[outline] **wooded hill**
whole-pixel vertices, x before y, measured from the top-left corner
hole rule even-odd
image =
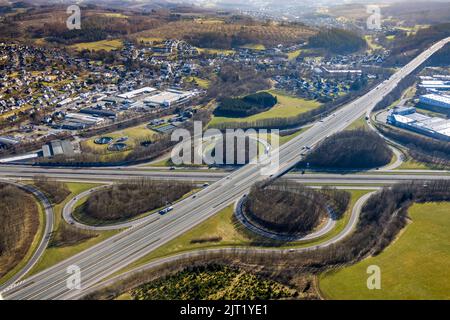
[[[321,30],[318,34],[314,35],[309,38],[309,46],[313,48],[318,48],[323,49],[328,52],[335,54],[348,54],[359,51],[367,47],[367,42],[360,36],[350,31],[339,29],[333,28],[331,29]]]

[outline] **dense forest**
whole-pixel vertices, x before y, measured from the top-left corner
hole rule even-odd
[[[277,98],[271,94],[267,92],[259,92],[249,95],[245,96],[241,98],[224,98],[215,110],[214,113],[215,116],[233,117],[247,117],[267,110],[273,107],[277,102]]]
[[[366,48],[367,44],[365,40],[360,36],[350,31],[333,28],[332,29],[322,30],[318,34],[314,35],[309,38],[309,45],[314,48],[320,48],[325,50],[334,54],[347,54],[359,51]]]
[[[37,203],[33,196],[18,188],[8,184],[0,183],[0,278],[3,276],[23,259],[29,248],[39,227],[39,216]]]
[[[299,166],[302,167],[309,163],[309,166],[316,168],[343,169],[363,169],[379,167],[386,165],[391,161],[393,155],[391,150],[380,136],[374,132],[363,129],[357,129],[355,130],[349,130],[338,133],[326,139],[322,142],[309,153]]]
[[[137,180],[113,185],[112,187],[98,191],[89,196],[82,209],[90,217],[100,220],[113,221],[131,218],[143,213],[165,206],[179,199],[194,188],[192,184],[183,182],[163,181],[158,181],[146,179],[139,179]]]
[[[328,208],[334,211],[336,219],[343,214],[347,208],[351,196],[346,192],[333,189],[325,189],[318,191],[305,187],[299,184],[283,180],[268,186],[262,184],[258,184],[253,187],[245,200],[243,208],[245,214],[249,219],[253,223],[265,230],[276,233],[293,235],[298,234],[302,234],[313,231],[324,219],[328,218]]]
[[[235,268],[217,265],[206,265],[208,266],[191,267],[177,273],[140,286],[138,288],[131,290],[131,296],[136,300],[241,300],[256,300],[279,299],[293,298],[299,295],[297,291],[277,282],[263,278]]]

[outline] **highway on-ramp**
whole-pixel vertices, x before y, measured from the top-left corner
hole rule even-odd
[[[195,198],[188,198],[174,205],[174,210],[156,221],[143,223],[118,234],[76,255],[25,280],[11,290],[3,293],[3,297],[7,299],[70,299],[75,298],[97,283],[193,227],[210,217],[246,193],[253,184],[266,178],[261,172],[262,164],[249,164],[234,172],[196,194]],[[399,82],[413,71],[433,54],[449,42],[450,37],[437,43],[417,57],[387,80],[365,95],[352,102],[295,138],[270,153],[271,159],[279,155],[279,167],[273,173],[271,179],[285,173],[301,160],[300,150],[306,146],[311,148],[328,136],[342,130],[370,110],[397,86]],[[68,272],[74,266],[81,269],[81,289],[72,288],[67,281],[72,276]]]

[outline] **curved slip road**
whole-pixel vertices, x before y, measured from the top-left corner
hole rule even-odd
[[[136,226],[145,222],[151,223],[160,219],[160,215],[156,214],[149,214],[137,219],[131,219],[124,222],[115,223],[111,224],[107,224],[99,226],[85,224],[80,222],[75,219],[72,214],[75,206],[79,200],[87,196],[96,191],[109,187],[109,185],[103,185],[85,191],[75,196],[69,201],[66,204],[63,209],[63,219],[69,224],[75,227],[82,229],[96,231],[102,231],[124,229]]]
[[[277,251],[283,254],[292,254],[324,248],[337,243],[349,236],[356,226],[363,207],[366,202],[376,191],[361,196],[353,206],[351,216],[348,223],[340,233],[332,238],[319,244],[298,248],[284,249],[262,248],[252,248],[234,247],[211,249],[202,249],[178,254],[158,259],[111,278],[92,287],[85,292],[73,295],[71,299],[79,299],[88,294],[109,286],[121,280],[124,280],[133,274],[148,270],[165,264],[196,257],[204,256],[208,254],[217,254],[221,253],[226,254],[256,254],[267,254]]]
[[[41,204],[44,210],[45,214],[45,228],[42,237],[38,246],[35,250],[33,254],[24,267],[4,283],[0,287],[0,296],[3,291],[6,291],[12,289],[22,277],[26,275],[34,266],[38,261],[44,252],[47,247],[50,240],[51,234],[53,230],[53,223],[54,217],[53,208],[50,202],[46,196],[38,189],[31,185],[25,185],[23,184],[5,180],[1,180],[1,182],[8,183],[13,185],[27,192],[32,193]]]
[[[293,236],[288,236],[264,230],[251,223],[245,215],[242,209],[244,199],[245,201],[245,196],[237,201],[234,208],[234,214],[238,221],[248,229],[256,234],[261,236],[267,238],[277,241],[290,241],[288,242],[296,241],[313,240],[318,238],[328,233],[335,227],[336,221],[333,217],[333,213],[329,207],[327,208],[329,215],[326,224],[319,229],[315,231],[308,234]]]
[[[4,299],[70,299],[85,292],[91,287],[133,262],[144,256],[214,215],[219,211],[235,201],[249,190],[252,185],[267,178],[261,170],[267,166],[260,164],[249,164],[234,172],[199,192],[195,199],[189,198],[174,205],[174,210],[169,214],[161,217],[157,222],[146,222],[126,230],[98,244],[27,279],[10,291],[4,292]],[[397,86],[399,82],[413,71],[433,54],[450,41],[450,37],[435,44],[426,50],[387,80],[365,95],[341,108],[322,122],[317,124],[270,153],[269,159],[275,162],[279,159],[279,165],[273,168],[270,178],[274,179],[284,174],[303,158],[298,152],[306,146],[313,147],[328,136],[344,129],[371,109]],[[75,265],[80,268],[82,281],[80,290],[73,289],[66,284],[71,275],[67,272]]]

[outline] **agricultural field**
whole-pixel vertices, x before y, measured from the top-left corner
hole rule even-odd
[[[122,48],[123,44],[122,40],[114,39],[116,40],[104,40],[92,42],[77,43],[69,47],[79,51],[85,50],[96,51],[104,50],[106,51],[117,50],[121,48]]]
[[[450,227],[450,202],[415,204],[409,210],[411,222],[392,244],[378,256],[368,258],[352,266],[320,276],[320,289],[324,297],[330,299],[450,299],[450,284],[448,280],[450,275],[450,235],[448,231]],[[381,290],[368,290],[366,284],[368,275],[366,271],[369,265],[378,265],[381,270]]]
[[[214,117],[209,124],[210,127],[214,127],[217,123],[232,122],[249,122],[257,120],[269,119],[274,118],[287,118],[296,116],[314,109],[322,105],[318,102],[313,100],[306,100],[301,98],[290,96],[286,94],[279,91],[273,90],[269,90],[268,92],[277,97],[278,103],[268,111],[263,112],[247,117],[240,118],[222,117]]]

